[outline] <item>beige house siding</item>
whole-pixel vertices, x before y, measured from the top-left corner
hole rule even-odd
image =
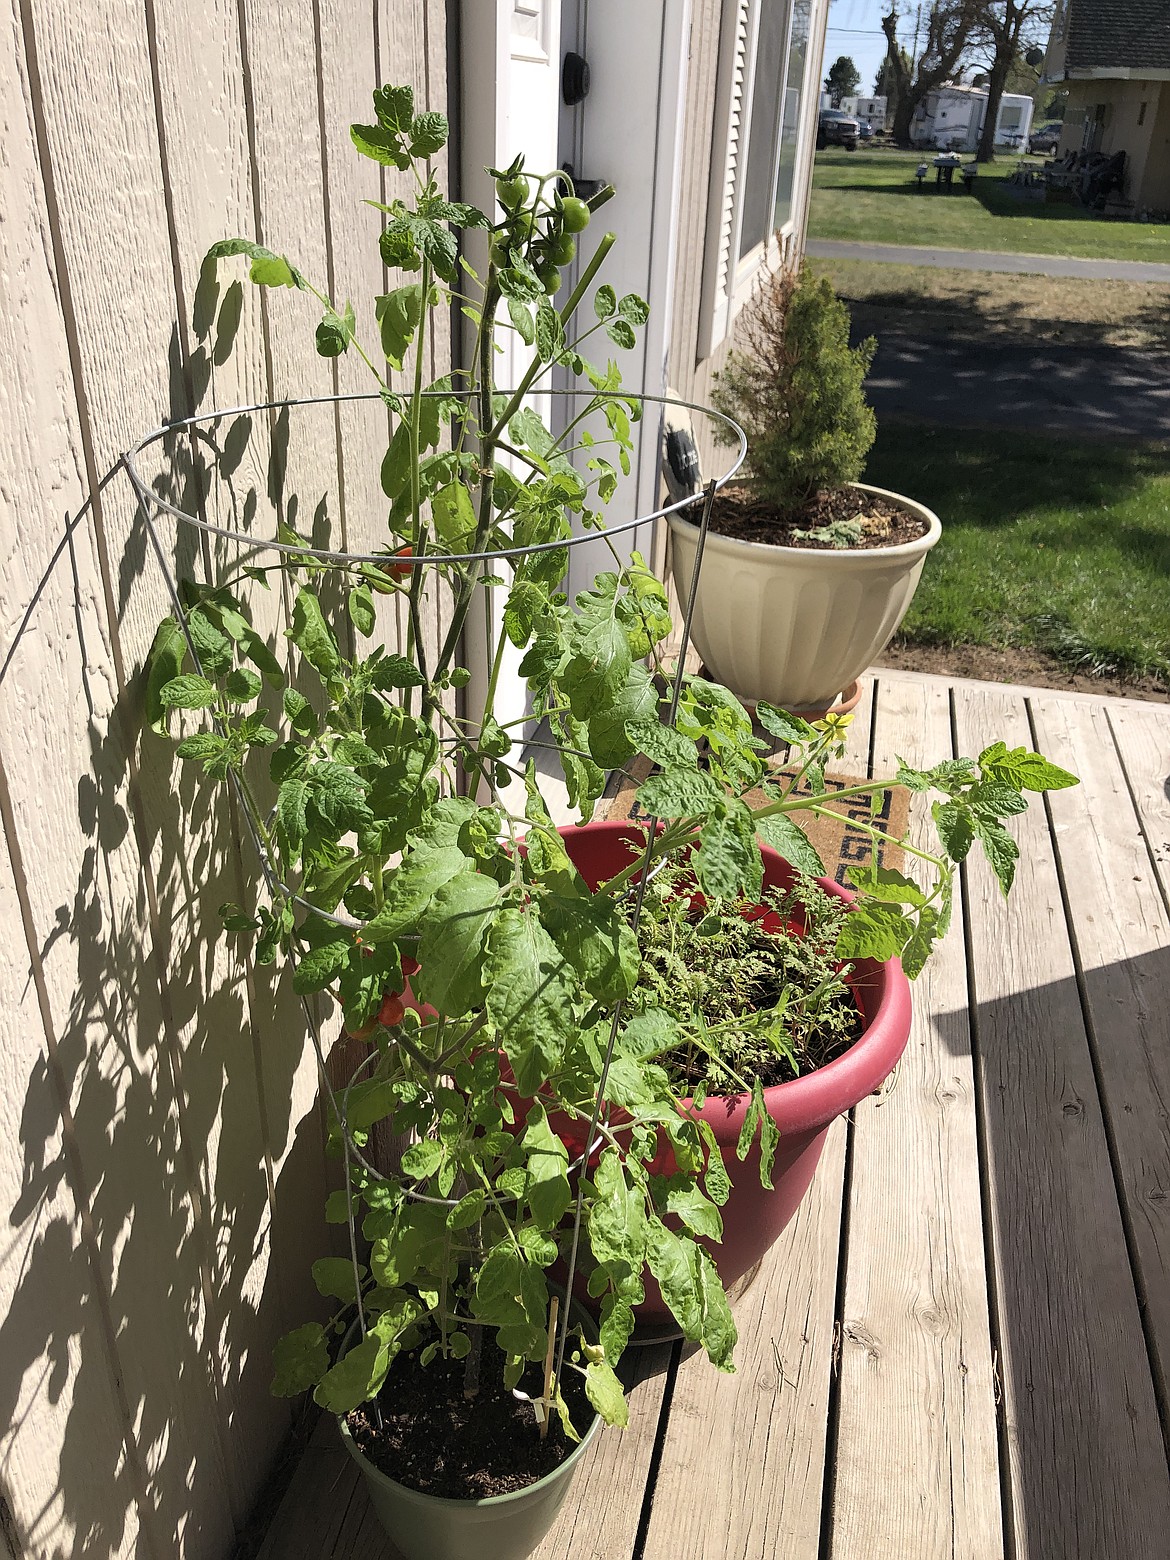
[[[1098,149],[1107,154],[1126,151],[1125,194],[1139,209],[1165,209],[1167,205],[1167,184],[1170,179],[1170,143],[1165,116],[1170,99],[1170,82],[1134,80],[1069,80],[1069,94],[1059,152],[1079,151],[1085,143],[1086,127],[1101,122]]]
[[[314,1066],[288,986],[207,938],[221,901],[246,901],[255,866],[233,815],[207,826],[212,794],[141,726],[143,660],[168,599],[123,476],[66,537],[65,525],[120,453],[145,431],[197,409],[364,388],[357,364],[318,358],[303,297],[236,286],[241,268],[198,290],[200,257],[214,239],[235,233],[287,251],[322,289],[359,306],[383,286],[367,199],[385,199],[396,177],[354,157],[346,132],[380,79],[410,79],[429,108],[447,107],[447,6],[443,0],[319,0],[313,7],[270,0],[10,1],[0,42],[4,145],[0,238],[0,905],[6,935],[0,948],[0,1547],[26,1560],[218,1560],[228,1554],[291,1421],[288,1405],[268,1395],[272,1341],[316,1308],[308,1267],[329,1238],[320,1214],[326,1177]],[[362,546],[383,524],[377,468],[385,429],[358,407],[233,418],[215,431],[231,458],[217,482],[177,436],[158,449],[145,470],[169,496],[270,535],[278,515]],[[726,346],[701,360],[698,327],[721,0],[694,0],[671,375],[679,391],[703,400]],[[802,250],[813,137],[795,189],[794,254]],[[173,561],[190,567],[199,544],[167,522],[160,529]],[[814,0],[812,51],[819,69],[828,0]],[[280,615],[257,595],[257,625],[278,633]],[[432,341],[432,371],[447,367],[449,344]]]
[[[1153,124],[1142,187],[1142,199],[1140,204],[1154,211],[1165,213],[1170,212],[1170,83],[1162,82],[1160,88],[1156,118]]]
[[[694,0],[690,49],[679,221],[678,257],[668,368],[670,386],[684,399],[708,404],[712,380],[733,344],[733,332],[706,355],[699,331],[711,182],[723,169],[723,148],[713,146],[713,112],[719,76],[724,7],[736,4],[738,0]],[[804,253],[815,141],[815,122],[829,0],[812,0],[809,79],[814,88],[801,108],[807,124],[793,192],[793,228],[784,259],[795,264]],[[715,449],[702,419],[696,418],[695,427],[705,471],[718,471],[727,459],[726,451]]]
[[[326,1239],[320,1207],[325,1175],[315,1076],[299,1011],[268,976],[206,940],[220,901],[241,899],[253,869],[229,816],[207,829],[208,794],[156,739],[141,736],[141,665],[167,597],[121,477],[53,560],[65,522],[123,448],[167,417],[206,407],[358,387],[348,361],[336,367],[316,356],[303,298],[222,287],[213,309],[193,303],[201,255],[214,238],[238,233],[290,251],[317,283],[360,302],[382,288],[373,217],[358,202],[384,193],[378,168],[354,157],[345,131],[381,77],[410,78],[429,107],[446,106],[446,32],[443,0],[288,6],[275,0],[86,0],[11,0],[0,42],[5,184],[0,209],[0,654],[0,907],[6,919],[0,970],[0,1549],[31,1560],[226,1556],[290,1423],[289,1406],[268,1394],[272,1340],[315,1308],[307,1267]],[[336,534],[358,544],[380,521],[377,426],[368,424],[370,459],[339,460],[339,433],[362,449],[361,412],[306,412],[283,459],[281,423],[260,415],[218,430],[235,448],[234,478],[206,496],[209,515],[245,513],[259,532],[281,512],[306,524],[323,505]],[[190,501],[191,450],[174,440],[159,475]],[[170,546],[190,561],[190,538],[167,531]]]

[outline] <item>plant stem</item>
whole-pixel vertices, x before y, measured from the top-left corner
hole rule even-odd
[[[422,307],[415,351],[414,376],[409,419],[411,508],[412,516],[412,548],[417,557],[425,557],[428,538],[421,516],[419,461],[424,339],[423,326],[428,314],[431,285],[430,263],[424,256],[421,271]],[[425,720],[434,702],[427,671],[420,612],[420,598],[425,570],[420,566],[412,570],[409,597],[409,609],[414,645],[414,657],[424,680],[420,695],[422,715]]]

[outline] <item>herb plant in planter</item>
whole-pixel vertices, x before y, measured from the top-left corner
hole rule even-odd
[[[722,1282],[745,1264],[730,1218],[772,1237],[812,1173],[821,1125],[884,1078],[905,1041],[908,1007],[899,954],[913,974],[946,926],[955,864],[979,838],[1007,889],[1015,850],[1000,820],[1024,807],[1023,792],[1071,782],[1036,755],[1003,750],[858,787],[875,795],[891,783],[940,793],[933,886],[872,869],[857,881],[857,904],[845,915],[794,875],[820,868],[795,815],[825,806],[823,767],[839,739],[833,721],[813,727],[762,702],[759,721],[791,746],[808,792],[767,773],[751,719],[734,695],[663,661],[671,620],[664,589],[635,554],[569,602],[559,589],[573,535],[600,529],[640,402],[621,392],[618,368],[585,357],[588,336],[630,347],[646,305],[594,282],[613,237],[603,237],[563,300],[560,273],[591,220],[563,175],[500,170],[494,217],[442,197],[426,165],[447,134],[441,115],[415,113],[409,88],[375,93],[376,124],[352,128],[359,153],[416,173],[416,198],[385,207],[380,253],[404,277],[374,305],[381,349],[362,344],[357,311],[323,295],[290,261],[240,239],[214,246],[213,258],[247,255],[255,283],[299,289],[319,301],[318,351],[360,354],[393,421],[381,476],[390,512],[384,550],[363,559],[317,550],[282,521],[272,565],[249,562],[212,580],[182,582],[182,613],[159,626],[147,681],[148,718],[165,734],[179,712],[204,712],[203,729],[178,733],[178,754],[232,791],[260,849],[265,881],[257,908],[223,907],[228,934],[253,938],[259,962],[284,958],[304,999],[331,1001],[371,1050],[345,1087],[331,1088],[316,1022],[310,1021],[345,1186],[330,1197],[326,1216],[346,1230],[347,1256],[321,1255],[313,1276],[336,1316],[300,1326],[278,1345],[274,1389],[336,1412],[394,1541],[406,1555],[522,1556],[535,1547],[597,1422],[625,1423],[627,1407],[616,1371],[640,1306],[657,1307],[728,1370],[737,1336]],[[494,713],[508,643],[555,743],[580,825],[557,830],[512,726]],[[479,335],[472,368],[426,385],[421,346],[431,311],[470,310]],[[470,676],[458,657],[474,595],[486,588],[503,598],[485,693],[472,709],[451,704]],[[608,773],[642,750],[660,766],[640,791],[653,826],[590,822]],[[683,947],[690,967],[732,948],[759,977],[720,1020],[717,966],[702,969],[702,1000],[673,989],[667,950]],[[275,573],[288,604],[288,665],[252,622],[246,588]],[[523,400],[557,365],[587,386],[555,434]],[[513,329],[534,350],[517,386],[493,382],[495,335]],[[424,594],[443,586],[452,606],[437,654],[420,631]],[[394,1171],[374,1164],[369,1136],[382,1121],[411,1141]],[[456,231],[490,227],[489,267],[481,280],[458,254]],[[378,604],[397,598],[409,629],[401,650],[378,642]],[[828,1012],[842,1055],[802,1051],[802,1037]],[[774,1095],[812,1089],[791,1124]],[[410,393],[390,389],[384,363],[408,369]],[[597,1330],[570,1301],[579,1286],[595,1306]],[[502,793],[522,780],[522,812]]]
[[[721,492],[714,508],[694,626],[695,638],[711,673],[748,700],[763,698],[789,709],[829,708],[890,641],[910,604],[925,558],[942,532],[936,515],[911,499],[857,481],[875,435],[875,420],[861,388],[876,349],[872,339],[850,348],[848,313],[826,278],[815,279],[806,262],[799,271],[781,270],[769,275],[743,314],[737,346],[716,379],[713,399],[748,435],[746,477]],[[671,517],[676,578],[681,591],[693,567],[698,529],[685,512]]]

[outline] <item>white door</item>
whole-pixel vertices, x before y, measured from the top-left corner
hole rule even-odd
[[[691,0],[563,0],[562,49],[582,56],[589,68],[589,93],[578,105],[562,107],[560,163],[570,163],[577,177],[611,182],[616,193],[597,214],[595,227],[615,232],[618,240],[599,275],[619,295],[635,292],[650,304],[650,317],[633,350],[619,350],[600,333],[583,349],[593,361],[617,360],[627,390],[659,396],[665,392],[676,252],[687,63],[691,23]],[[622,481],[607,510],[610,525],[619,525],[658,506],[662,408],[651,401],[638,428],[630,476]],[[571,591],[585,589],[597,572],[615,566],[607,544],[599,539],[573,549],[569,581]],[[648,524],[614,541],[623,562],[634,547],[650,560],[656,529]]]
[[[620,351],[600,331],[583,350],[596,361],[617,358],[627,390],[660,395],[664,392],[675,256],[691,0],[463,0],[461,11],[462,114],[460,175],[463,198],[494,212],[494,191],[483,165],[504,167],[522,150],[529,168],[543,173],[569,162],[580,177],[611,182],[617,191],[589,228],[582,253],[593,253],[588,237],[611,229],[619,236],[597,280],[609,282],[619,296],[634,291],[650,303],[650,318],[633,350]],[[620,524],[654,508],[658,503],[661,413],[651,402],[638,429],[631,469],[608,507],[609,524]],[[592,540],[572,550],[568,587],[574,594],[615,561],[605,541]],[[495,705],[498,720],[518,720],[527,712],[525,688],[517,673],[518,655],[508,654]],[[563,59],[570,50],[583,56],[589,67],[589,92],[581,102],[567,107],[562,98]],[[473,671],[472,708],[486,683],[485,621],[469,624],[468,663]],[[614,542],[623,560],[635,546],[649,559],[656,533],[646,525]],[[501,386],[518,377],[511,333],[503,333],[505,352],[496,359]],[[536,396],[532,403],[551,426],[561,421],[567,403],[562,397]],[[584,302],[583,319],[592,319],[591,301]]]
[[[459,128],[461,197],[496,217],[494,184],[484,167],[506,167],[522,151],[528,168],[542,174],[558,167],[560,84],[560,0],[463,0],[461,14],[462,121]],[[495,639],[506,593],[484,590],[469,617],[464,654],[472,674],[468,703],[470,709],[481,709],[489,678],[485,644]],[[521,720],[529,711],[527,690],[517,671],[521,654],[508,645],[499,679],[494,714],[502,724]],[[496,356],[497,384],[502,388],[514,386],[528,360],[523,346],[511,331],[501,331],[499,341],[504,351]],[[470,259],[482,276],[486,271],[486,244],[480,234],[468,234]],[[530,402],[548,424],[551,415],[550,396],[535,395]],[[469,324],[464,357],[471,353],[474,333]],[[507,794],[510,806],[522,801],[522,788],[517,799],[512,787]],[[513,726],[516,735],[529,729]]]

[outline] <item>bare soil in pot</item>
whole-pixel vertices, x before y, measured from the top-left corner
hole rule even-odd
[[[927,521],[882,497],[851,486],[820,492],[805,506],[788,512],[755,497],[746,484],[733,484],[716,494],[709,529],[734,539],[770,545],[839,551],[824,533],[843,522],[861,521],[861,535],[848,546],[859,550],[899,545],[917,540],[930,529]]]
[[[376,1401],[381,1415],[381,1426],[370,1403],[348,1415],[347,1425],[358,1449],[379,1471],[408,1488],[441,1498],[476,1500],[513,1493],[552,1473],[575,1449],[555,1415],[546,1439],[540,1440],[532,1405],[514,1397],[503,1381],[504,1355],[485,1337],[477,1397],[465,1398],[465,1362],[435,1358],[424,1368],[415,1352],[398,1356]],[[584,1391],[584,1378],[566,1369],[563,1390],[573,1424],[582,1437],[595,1417]],[[520,1382],[520,1389],[535,1397],[541,1392],[541,1368],[532,1364]]]

